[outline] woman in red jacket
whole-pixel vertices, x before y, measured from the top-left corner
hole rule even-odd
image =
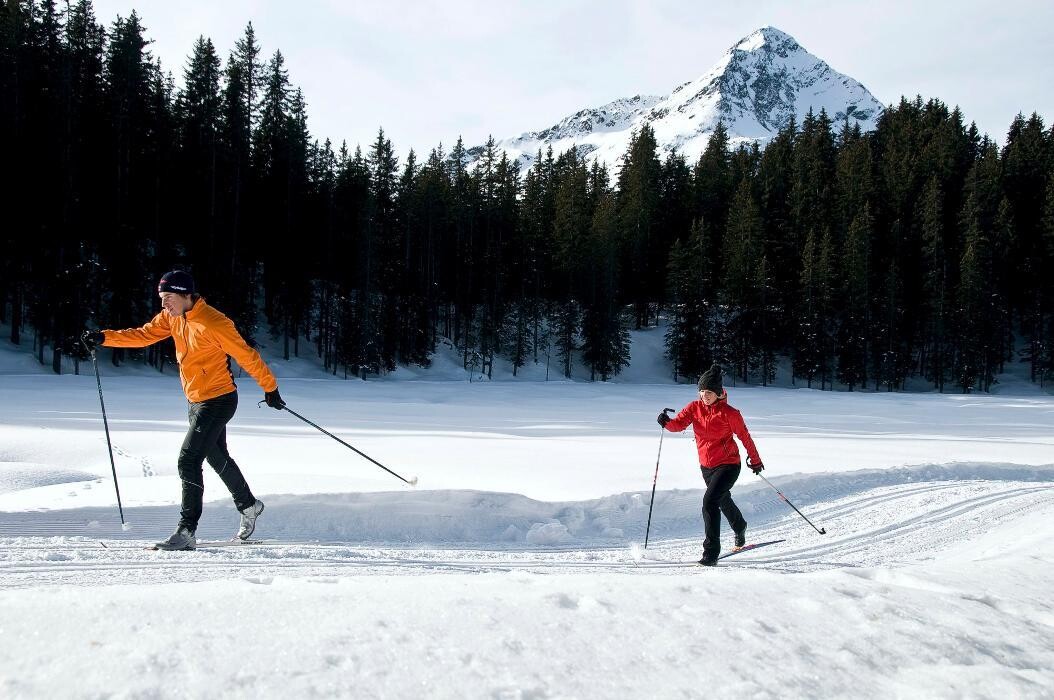
[[[730,491],[741,472],[740,455],[732,436],[738,437],[746,449],[748,457],[747,465],[757,474],[764,468],[753,441],[746,427],[741,413],[727,403],[727,394],[722,387],[720,366],[715,364],[700,377],[698,385],[700,399],[687,405],[672,419],[664,412],[659,414],[658,421],[663,428],[672,432],[682,432],[689,424],[693,426],[702,475],[706,486],[702,508],[705,533],[703,556],[699,563],[705,566],[715,566],[720,552],[720,521],[719,512],[724,514],[735,534],[735,544],[737,548],[745,545],[746,522],[731,496]]]

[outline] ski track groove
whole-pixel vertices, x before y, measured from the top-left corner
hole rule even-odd
[[[1025,494],[1037,491],[1050,491],[1051,487],[1022,488],[996,494],[990,494],[955,503],[931,512],[923,513],[898,523],[879,528],[874,531],[862,533],[832,542],[798,549],[787,553],[796,557],[823,555],[834,549],[846,550],[848,554],[859,551],[862,543],[867,547],[897,537],[902,531],[921,525],[933,525],[949,520],[962,513],[1010,499],[1020,494]]]
[[[560,546],[539,550],[522,547],[444,546],[423,549],[410,546],[286,541],[222,547],[202,547],[197,552],[147,553],[142,549],[150,543],[124,540],[111,541],[105,548],[99,541],[80,537],[72,541],[57,537],[45,542],[0,542],[0,588],[19,588],[46,585],[102,585],[244,578],[277,573],[294,577],[319,577],[403,574],[532,572],[542,574],[607,571],[634,574],[690,572],[702,539],[682,538],[658,543],[651,551],[663,559],[634,560],[624,546]],[[809,515],[828,529],[828,535],[816,535],[793,513],[751,530],[751,540],[787,538],[783,551],[742,554],[722,566],[763,569],[782,574],[876,565],[895,566],[917,560],[1020,514],[1051,506],[1050,494],[1054,486],[1019,482],[966,481],[873,489],[809,509]],[[844,531],[844,537],[818,542],[814,538],[835,536]]]

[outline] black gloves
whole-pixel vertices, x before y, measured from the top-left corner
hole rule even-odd
[[[282,410],[286,405],[281,397],[277,388],[275,390],[265,393],[264,402],[270,407],[277,410]]]
[[[755,475],[760,474],[760,472],[764,470],[764,466],[762,462],[753,463],[752,464],[748,457],[747,466],[752,470]]]
[[[101,331],[95,330],[85,330],[81,335],[81,342],[91,351],[105,342],[105,336]]]
[[[658,424],[665,429],[666,424],[671,420],[670,416],[664,411],[658,415],[657,420]]]

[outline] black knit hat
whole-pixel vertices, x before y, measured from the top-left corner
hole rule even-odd
[[[700,378],[698,384],[699,391],[707,390],[712,391],[719,396],[723,394],[722,377],[722,368],[715,362],[711,368],[704,372]]]
[[[158,293],[167,292],[186,295],[195,294],[195,289],[194,280],[188,272],[180,270],[174,270],[164,274],[161,279],[158,285]]]

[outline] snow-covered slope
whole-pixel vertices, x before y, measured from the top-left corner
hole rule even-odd
[[[832,69],[827,63],[803,49],[793,37],[773,27],[763,27],[731,46],[714,66],[697,79],[682,84],[665,96],[637,96],[617,100],[596,108],[582,110],[545,129],[498,141],[496,146],[528,168],[539,150],[551,145],[557,154],[576,144],[590,160],[597,159],[614,168],[627,148],[632,133],[646,123],[654,129],[662,154],[675,149],[692,161],[699,157],[719,120],[725,124],[733,143],[759,141],[762,145],[793,117],[800,121],[811,108],[817,114],[822,107],[837,124],[846,118],[867,130],[873,129],[884,107],[861,83]],[[468,151],[474,161],[483,152],[480,146]]]
[[[702,482],[691,432],[665,435],[653,511],[649,505],[659,439],[656,412],[694,399],[695,387],[660,382],[661,332],[639,335],[627,383],[467,381],[456,360],[440,355],[435,369],[393,381],[343,381],[321,375],[306,362],[274,364],[289,406],[421,485],[413,490],[289,414],[254,405],[262,393],[249,379],[241,382],[242,406],[227,430],[228,445],[267,509],[258,523],[259,544],[167,553],[144,548],[169,533],[178,519],[180,482],[174,463],[186,429],[186,406],[174,375],[100,367],[127,529],[121,528],[94,377],[43,374],[18,351],[0,352],[0,697],[526,697],[694,697],[701,687],[721,697],[1050,697],[1054,609],[1048,591],[1054,571],[1053,397],[1034,390],[1011,396],[729,388],[733,404],[743,411],[773,483],[827,534],[815,532],[758,478],[745,471],[732,491],[747,520],[750,541],[781,541],[704,570],[690,563],[700,556]],[[198,537],[217,541],[235,532],[238,514],[214,470],[205,467],[206,503]],[[650,545],[639,548],[650,517]]]
[[[0,698],[194,697],[517,698],[698,697],[701,688],[719,697],[1051,697],[1054,470],[1054,399],[1044,394],[1009,396],[825,392],[771,388],[730,388],[733,403],[744,413],[772,480],[826,535],[815,532],[759,479],[745,471],[733,489],[753,541],[783,541],[727,560],[712,571],[690,565],[701,553],[701,485],[692,432],[665,436],[647,553],[641,551],[659,438],[656,412],[694,399],[694,386],[633,383],[412,381],[352,382],[279,373],[283,394],[292,407],[398,472],[422,478],[415,491],[285,412],[255,407],[260,389],[243,381],[241,408],[227,430],[228,445],[267,509],[258,522],[259,544],[167,553],[144,549],[175,527],[180,486],[174,463],[187,425],[177,378],[153,373],[123,375],[104,365],[102,379],[128,531],[120,527],[94,377],[24,373],[16,354],[7,373],[0,372]],[[219,478],[206,466],[206,504],[198,535],[208,541],[231,536],[238,516]]]

